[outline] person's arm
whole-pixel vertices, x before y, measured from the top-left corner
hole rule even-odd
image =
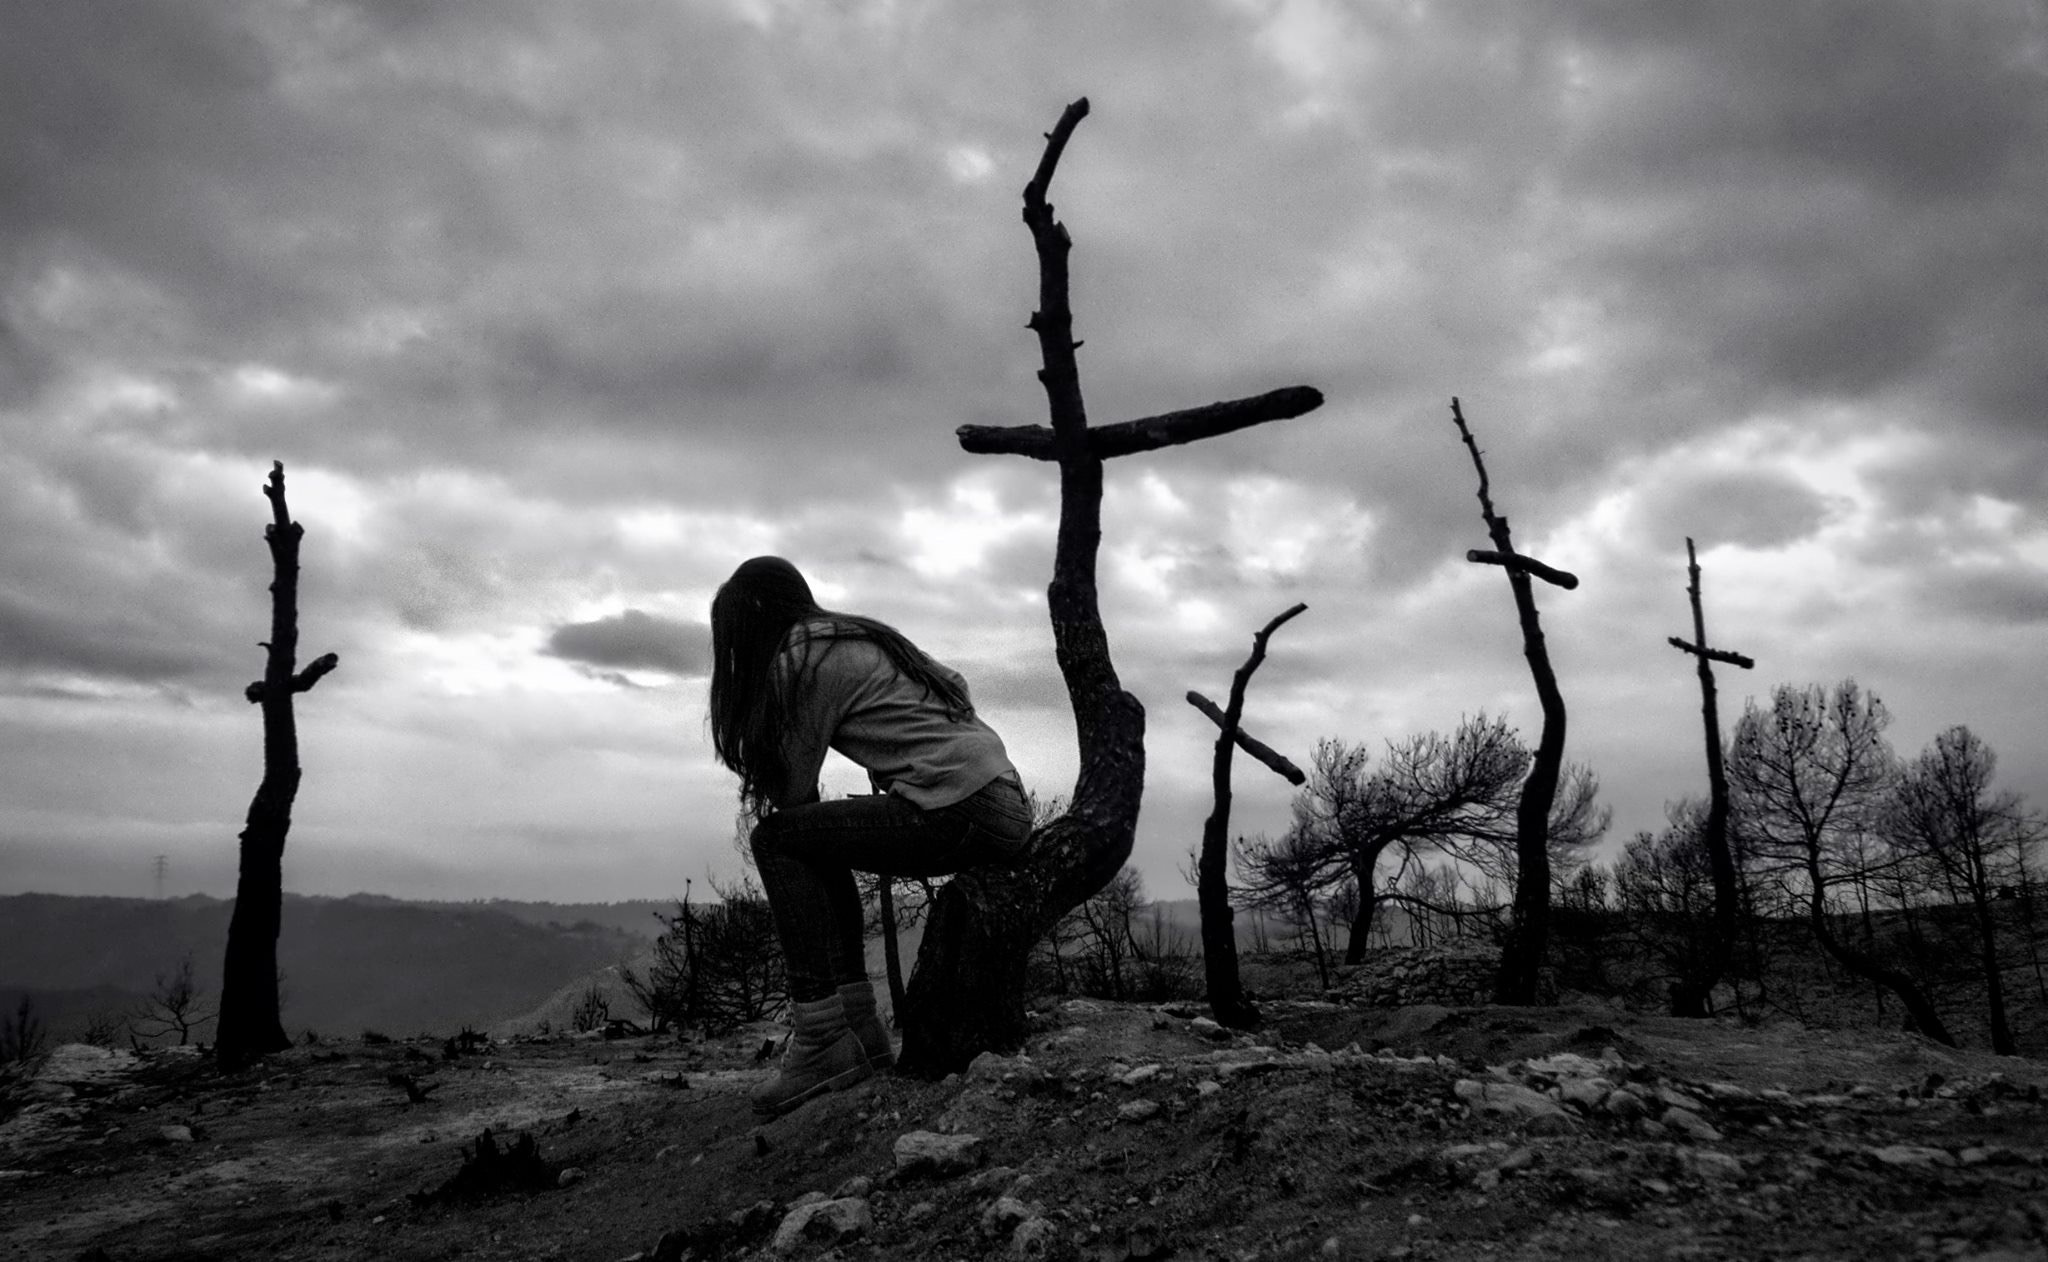
[[[787,773],[784,783],[768,795],[777,809],[819,801],[819,774],[844,710],[843,689],[838,685],[833,641],[812,641],[806,646],[814,661],[801,690],[791,697],[781,744]],[[778,674],[796,669],[797,663],[786,653],[776,660],[775,669]]]

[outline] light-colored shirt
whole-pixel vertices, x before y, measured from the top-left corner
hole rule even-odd
[[[961,802],[1001,775],[1015,771],[999,735],[971,711],[949,714],[943,699],[897,669],[880,646],[867,639],[831,638],[827,627],[811,623],[812,636],[800,650],[787,643],[772,667],[782,679],[804,666],[803,685],[789,699],[783,745],[789,777],[784,791],[773,799],[778,808],[812,800],[827,748],[837,751],[867,771],[874,788],[893,793],[926,810]],[[968,696],[967,683],[958,673],[933,660],[934,670]]]

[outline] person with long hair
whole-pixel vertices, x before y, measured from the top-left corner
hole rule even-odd
[[[794,1033],[775,1078],[753,1093],[756,1111],[778,1115],[893,1064],[895,1054],[866,972],[863,910],[853,871],[925,878],[1020,859],[1030,839],[1030,810],[1020,778],[999,736],[977,716],[965,680],[883,621],[819,608],[803,575],[784,558],[763,556],[744,561],[717,591],[711,609],[713,656],[708,718],[716,757],[738,776],[742,807],[753,820],[750,845],[785,955]],[[874,794],[821,802],[817,775],[830,748],[867,770]]]

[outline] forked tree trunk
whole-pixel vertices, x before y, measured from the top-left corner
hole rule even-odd
[[[281,1024],[276,955],[281,919],[281,863],[300,777],[292,696],[312,688],[339,660],[330,652],[296,674],[298,550],[303,528],[288,516],[282,462],[275,462],[264,492],[271,503],[274,517],[264,534],[273,559],[272,622],[264,679],[247,687],[245,697],[261,707],[264,727],[264,772],[241,834],[237,894],[228,932],[215,1054],[222,1067],[232,1069],[291,1046]]]
[[[1186,698],[1219,726],[1212,767],[1213,808],[1205,823],[1197,867],[1200,925],[1208,1000],[1216,1022],[1226,1027],[1249,1030],[1257,1025],[1260,1015],[1244,994],[1240,976],[1226,870],[1231,802],[1231,769],[1234,750],[1241,745],[1275,772],[1299,786],[1307,777],[1284,757],[1249,736],[1241,727],[1244,698],[1250,678],[1264,659],[1269,638],[1282,625],[1308,607],[1299,602],[1270,621],[1255,637],[1252,652],[1234,675],[1227,706],[1220,712],[1200,694],[1190,690]]]
[[[1508,929],[1495,982],[1494,1003],[1527,1006],[1538,1003],[1540,971],[1547,957],[1550,911],[1549,815],[1560,779],[1567,717],[1533,599],[1532,574],[1567,590],[1577,587],[1576,577],[1516,553],[1507,520],[1493,511],[1483,457],[1465,422],[1457,399],[1452,399],[1453,417],[1478,473],[1482,515],[1496,549],[1492,552],[1467,552],[1469,561],[1503,566],[1507,570],[1529,666],[1538,695],[1543,720],[1539,741],[1518,801],[1516,817],[1517,880]]]
[[[1142,705],[1120,686],[1099,612],[1096,578],[1104,459],[1186,442],[1309,411],[1321,403],[1320,393],[1305,387],[1089,430],[1079,382],[1068,290],[1069,237],[1046,196],[1068,137],[1089,110],[1085,97],[1069,105],[1050,134],[1037,169],[1023,193],[1025,218],[1039,261],[1039,302],[1028,326],[1038,335],[1051,427],[960,427],[959,442],[969,452],[1006,452],[1059,463],[1061,511],[1048,605],[1057,658],[1076,721],[1080,768],[1068,811],[1035,832],[1027,862],[1012,870],[977,869],[955,876],[931,907],[901,1021],[904,1037],[900,1065],[907,1072],[936,1076],[961,1069],[979,1052],[1019,1047],[1026,1036],[1026,964],[1031,947],[1068,911],[1105,885],[1130,856],[1143,786],[1145,717]]]

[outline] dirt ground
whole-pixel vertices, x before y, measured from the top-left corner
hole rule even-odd
[[[777,1228],[815,1214],[784,1255],[846,1259],[1227,1259],[2048,1258],[2048,1064],[1938,1047],[1915,1037],[1673,1020],[1598,1007],[1354,1009],[1325,1003],[1270,1004],[1261,1034],[1234,1037],[1199,1019],[1201,1009],[1074,1001],[1044,1013],[1023,1058],[985,1058],[972,1072],[933,1084],[887,1074],[762,1125],[747,1106],[764,1028],[694,1047],[648,1038],[496,1042],[446,1060],[438,1043],[331,1043],[296,1049],[244,1074],[221,1075],[197,1055],[60,1048],[0,1122],[0,1257],[130,1262],[213,1259],[695,1259],[775,1256]],[[527,1187],[449,1187],[485,1129],[506,1150],[524,1133],[535,1142]],[[899,1164],[899,1138],[916,1131],[951,1137],[959,1167]]]

